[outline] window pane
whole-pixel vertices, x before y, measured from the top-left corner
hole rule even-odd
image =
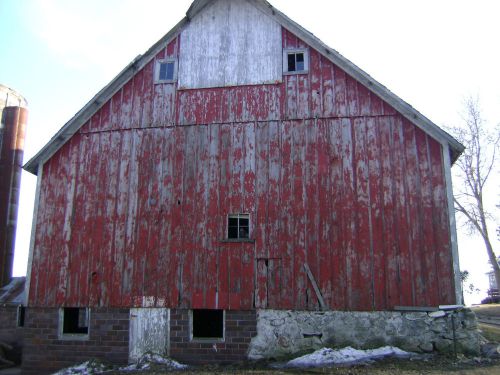
[[[228,224],[231,228],[231,226],[236,227],[238,226],[238,218],[236,217],[229,217],[228,222]]]
[[[304,71],[305,69],[304,62],[297,62],[297,71]]]
[[[295,54],[291,53],[293,54],[288,54],[288,71],[291,72],[296,71],[295,58]]]
[[[249,219],[247,218],[240,218],[240,220],[239,225],[244,227],[248,227],[249,225]]]
[[[167,66],[166,79],[169,80],[173,80],[174,78],[174,63],[172,62],[170,62],[166,64]]]
[[[303,64],[304,60],[304,53],[297,53],[296,55],[296,59],[297,63],[302,62]]]
[[[238,232],[239,237],[237,238],[244,239],[248,239],[249,237],[249,232],[248,227],[240,227],[239,230],[239,234]]]
[[[166,80],[167,74],[167,64],[161,63],[160,64],[160,69],[159,76],[159,80]]]
[[[238,237],[238,227],[236,226],[234,227],[229,227],[228,230],[228,238],[231,239],[237,239]]]

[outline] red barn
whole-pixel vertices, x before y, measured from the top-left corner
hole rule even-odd
[[[175,358],[230,361],[245,358],[251,338],[257,333],[256,316],[262,310],[392,311],[397,306],[423,307],[458,303],[461,299],[451,189],[450,166],[464,148],[457,141],[333,49],[324,44],[263,0],[196,0],[183,20],[144,54],[136,59],[79,111],[24,168],[39,177],[27,283],[29,290],[26,326],[34,339],[26,341],[25,371],[39,365],[37,346],[62,347],[70,341],[80,348],[64,358],[69,361],[92,356],[100,346],[106,358],[120,362],[138,357],[146,345],[159,346]],[[65,362],[51,353],[54,368]],[[162,327],[160,335],[150,326]]]

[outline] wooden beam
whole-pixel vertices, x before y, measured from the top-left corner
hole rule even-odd
[[[323,297],[314,277],[307,263],[304,263],[304,268],[313,287],[319,301],[321,308],[323,311],[327,310],[327,307],[324,301]]]

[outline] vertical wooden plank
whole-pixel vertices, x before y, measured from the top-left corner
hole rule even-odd
[[[307,309],[307,278],[303,266],[306,261],[305,225],[306,215],[305,203],[306,195],[304,174],[305,164],[305,151],[306,147],[305,142],[306,134],[305,130],[306,124],[301,121],[294,121],[291,123],[292,139],[292,197],[293,201],[292,206],[293,238],[294,260],[294,266],[293,266],[295,282],[295,308],[300,309]]]
[[[338,212],[332,209],[332,201],[336,199],[330,192],[330,182],[331,174],[337,166],[331,158],[330,137],[330,129],[329,123],[325,120],[317,120],[317,172],[316,181],[318,190],[317,207],[318,248],[317,265],[318,265],[317,278],[318,286],[321,291],[327,305],[333,308],[332,302],[334,285],[332,283],[332,277],[335,271],[332,267],[332,255],[340,249],[334,248],[334,244],[330,240],[330,233],[337,231],[336,224],[332,214]],[[308,263],[313,264],[312,260],[308,259]]]
[[[334,91],[335,115],[340,117],[347,116],[348,112],[348,107],[349,102],[347,96],[347,77],[345,72],[339,68],[335,66],[333,71],[334,81]]]
[[[310,81],[310,115],[316,118],[323,117],[323,89],[322,74],[323,70],[322,65],[322,56],[315,50],[311,49],[309,50],[310,60],[310,75],[309,73]]]
[[[133,91],[131,101],[131,109],[130,128],[139,128],[141,125],[142,113],[143,105],[142,100],[142,96],[144,81],[145,67],[138,72],[134,75],[133,82]]]
[[[231,124],[225,124],[220,126],[220,153],[219,164],[220,172],[219,195],[219,217],[222,219],[219,225],[221,226],[222,238],[227,238],[227,216],[231,209],[230,202],[231,168],[232,162],[230,158],[232,141]],[[229,294],[230,290],[229,277],[229,251],[223,246],[219,247],[217,262],[218,292],[218,309],[229,309]]]
[[[395,172],[393,166],[398,155],[395,155],[393,150],[394,140],[392,136],[394,119],[390,117],[384,117],[378,120],[378,125],[380,136],[381,152],[380,150],[381,160],[382,201],[383,219],[383,241],[385,258],[384,259],[384,267],[386,278],[385,282],[386,296],[386,308],[391,310],[394,306],[401,305],[401,300],[399,268],[399,249],[397,241],[397,235],[396,194],[396,184],[394,178]]]
[[[242,193],[243,199],[243,211],[250,213],[250,237],[255,239],[254,229],[256,225],[256,213],[255,208],[256,194],[255,190],[256,180],[256,149],[255,142],[256,136],[255,123],[249,123],[244,125],[243,141],[244,159],[243,182],[243,189]],[[246,244],[244,252],[241,257],[242,267],[242,289],[241,308],[250,309],[253,307],[254,280],[254,260],[256,257],[254,244]]]
[[[268,236],[274,235],[270,227],[272,218],[268,218],[268,205],[272,203],[269,197],[269,189],[273,188],[269,176],[270,171],[269,162],[269,156],[270,148],[269,131],[270,123],[258,123],[256,126],[255,156],[256,160],[256,183],[255,187],[256,191],[255,223],[256,223],[254,231],[256,243],[255,242],[256,258],[268,258],[269,254],[269,241]],[[260,283],[263,279],[257,278],[257,289],[260,289]],[[259,266],[257,263],[257,270]]]
[[[354,274],[352,274],[355,291],[353,294],[353,302],[355,310],[369,310],[373,309],[373,260],[372,256],[373,248],[370,242],[370,226],[371,222],[369,172],[367,143],[366,138],[366,118],[358,118],[353,121],[354,139],[353,145],[354,151],[354,162],[356,205],[355,223],[356,231],[356,265],[353,264]]]
[[[342,162],[343,198],[342,206],[341,210],[342,214],[342,231],[343,247],[345,252],[346,298],[346,308],[350,310],[355,308],[358,300],[357,295],[357,291],[358,283],[356,278],[357,264],[358,263],[355,244],[356,238],[356,229],[355,225],[357,205],[356,204],[356,194],[354,182],[354,156],[353,133],[351,119],[342,119],[341,132],[342,137],[341,154]]]
[[[157,276],[157,295],[156,306],[163,307],[176,306],[176,301],[172,301],[170,290],[176,283],[175,272],[171,273],[171,266],[173,262],[172,230],[173,226],[172,220],[174,207],[178,205],[173,193],[174,177],[173,165],[174,161],[174,144],[175,146],[174,132],[172,128],[164,128],[158,135],[161,140],[161,174],[159,200],[159,207],[160,211],[158,225],[159,231],[158,256],[158,260],[156,268]]]
[[[359,103],[359,112],[361,116],[368,116],[372,114],[371,111],[371,96],[372,96],[369,90],[364,86],[361,83],[357,82],[357,87]]]
[[[140,104],[141,108],[141,117],[140,122],[138,125],[143,128],[152,126],[153,98],[152,99],[153,91],[153,81],[154,63],[154,59],[143,68],[142,86],[138,94],[141,100]]]
[[[348,114],[350,116],[358,116],[360,113],[360,106],[358,92],[358,85],[356,80],[346,74],[346,95]]]
[[[408,235],[409,231],[408,218],[408,200],[405,181],[405,174],[408,172],[405,164],[404,139],[403,132],[403,122],[398,115],[393,123],[392,136],[393,140],[392,149],[394,154],[393,165],[394,197],[395,205],[394,209],[396,214],[395,218],[396,240],[398,247],[398,278],[396,279],[399,284],[400,296],[400,304],[406,306],[413,306],[415,302],[413,299],[413,276],[411,272],[410,257],[410,247]]]
[[[268,282],[268,258],[257,258],[256,261],[256,279],[255,302],[255,308],[260,309],[264,309],[268,307],[268,288],[267,290]]]
[[[325,219],[328,226],[328,241],[330,244],[331,261],[322,267],[328,268],[320,273],[323,274],[328,274],[332,284],[331,293],[332,293],[330,306],[334,309],[347,309],[348,303],[348,296],[347,287],[348,283],[346,270],[347,264],[347,248],[344,242],[344,235],[350,238],[350,232],[344,234],[344,229],[349,221],[349,217],[344,217],[345,212],[344,170],[343,164],[344,158],[343,135],[344,127],[342,119],[327,120],[327,132],[325,135],[329,144],[329,164],[325,167],[329,169],[330,174],[329,179],[329,189],[327,192],[330,198],[330,204],[325,206],[329,211]]]
[[[403,126],[404,144],[406,168],[405,175],[406,179],[408,220],[409,224],[409,235],[410,263],[414,297],[414,303],[419,304],[424,304],[426,299],[426,283],[423,257],[422,250],[423,243],[421,201],[421,186],[419,170],[419,164],[415,134],[415,126],[408,121],[404,121]]]
[[[316,279],[320,275],[319,268],[319,254],[318,250],[319,240],[319,208],[320,206],[318,196],[318,127],[316,119],[315,121],[307,121],[305,127],[305,148],[304,171],[304,186],[305,194],[304,198],[305,214],[305,244],[306,260],[305,260]],[[320,308],[317,296],[310,281],[307,281],[307,310],[319,310]]]
[[[132,177],[130,173],[131,168],[132,138],[132,132],[129,130],[120,132],[119,139],[113,141],[119,143],[120,147],[119,164],[117,174],[118,181],[117,181],[115,229],[113,242],[114,252],[114,269],[112,274],[111,287],[112,291],[109,305],[117,307],[122,306],[122,295],[124,291],[122,287],[122,279],[125,268],[127,251],[126,246],[126,238],[129,189],[129,181]]]
[[[292,131],[292,125],[289,121],[281,123],[281,152],[280,201],[281,205],[280,218],[280,238],[281,250],[283,253],[283,265],[282,282],[284,287],[281,293],[282,308],[286,309],[290,309],[295,307],[296,292],[297,288],[294,270],[294,260],[295,252],[293,240],[293,234],[294,225],[293,216],[296,214],[292,211],[293,193],[292,146],[293,142]]]
[[[133,111],[134,89],[134,85],[135,77],[129,80],[124,86],[122,90],[122,95],[118,121],[117,127],[122,130],[129,129],[132,125]]]
[[[373,293],[373,310],[378,311],[386,309],[386,276],[385,261],[386,255],[384,251],[383,198],[383,182],[382,161],[381,139],[379,131],[380,126],[379,119],[373,118],[367,119],[367,135],[366,142],[368,163],[370,200],[370,242],[372,261]]]
[[[183,184],[185,171],[184,167],[186,155],[185,154],[187,136],[184,128],[175,128],[172,139],[174,149],[173,150],[173,195],[174,203],[172,211],[172,253],[169,271],[170,299],[172,302],[172,306],[180,307],[181,303],[183,290],[183,281],[182,276],[184,260],[183,231],[183,226],[184,196]]]
[[[209,125],[209,136],[207,168],[208,170],[207,195],[207,211],[206,216],[207,224],[206,228],[207,248],[205,249],[207,257],[207,265],[208,273],[205,277],[206,289],[206,296],[207,300],[213,308],[218,308],[218,293],[217,270],[217,255],[219,242],[223,237],[222,228],[224,221],[219,212],[219,189],[220,173],[219,164],[220,142],[220,125]]]
[[[69,276],[71,272],[70,268],[72,252],[72,233],[73,227],[72,225],[75,214],[75,197],[77,181],[77,162],[79,150],[78,144],[81,137],[78,133],[67,144],[68,154],[63,167],[62,183],[66,182],[65,191],[66,189],[65,208],[62,231],[62,243],[60,256],[61,262],[59,270],[59,275],[58,288],[55,301],[58,306],[65,304],[70,291],[70,280]]]
[[[96,171],[90,176],[88,184],[92,187],[89,191],[87,197],[89,204],[86,219],[86,223],[88,236],[85,241],[87,254],[88,265],[87,272],[81,275],[89,285],[88,298],[88,306],[99,306],[100,292],[100,285],[105,271],[101,266],[101,257],[100,246],[102,243],[102,229],[103,224],[102,213],[102,190],[103,182],[100,181],[104,176],[102,173],[101,166],[104,161],[101,155],[102,146],[101,133],[95,133],[90,136],[92,146],[91,151],[91,157],[89,163],[89,170]]]
[[[439,282],[438,277],[438,273],[435,267],[434,257],[435,247],[435,229],[432,223],[433,218],[432,197],[433,193],[429,147],[428,144],[428,136],[421,130],[415,127],[415,133],[417,149],[417,157],[419,165],[421,202],[420,203],[421,212],[420,213],[422,242],[420,250],[421,254],[422,268],[425,278],[425,294],[422,302],[431,307],[435,299],[436,291],[435,287]]]

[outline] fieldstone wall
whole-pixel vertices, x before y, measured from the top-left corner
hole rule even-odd
[[[250,359],[277,358],[324,347],[341,347],[350,346],[362,349],[374,348],[386,345],[396,346],[404,350],[419,353],[436,351],[444,353],[453,352],[453,335],[451,315],[443,312],[428,313],[422,312],[342,312],[338,311],[316,312],[282,311],[274,310],[258,310],[257,315],[257,335],[251,341],[248,355]],[[473,355],[480,354],[480,336],[477,330],[477,323],[475,315],[470,309],[465,309],[454,316],[458,352]]]

